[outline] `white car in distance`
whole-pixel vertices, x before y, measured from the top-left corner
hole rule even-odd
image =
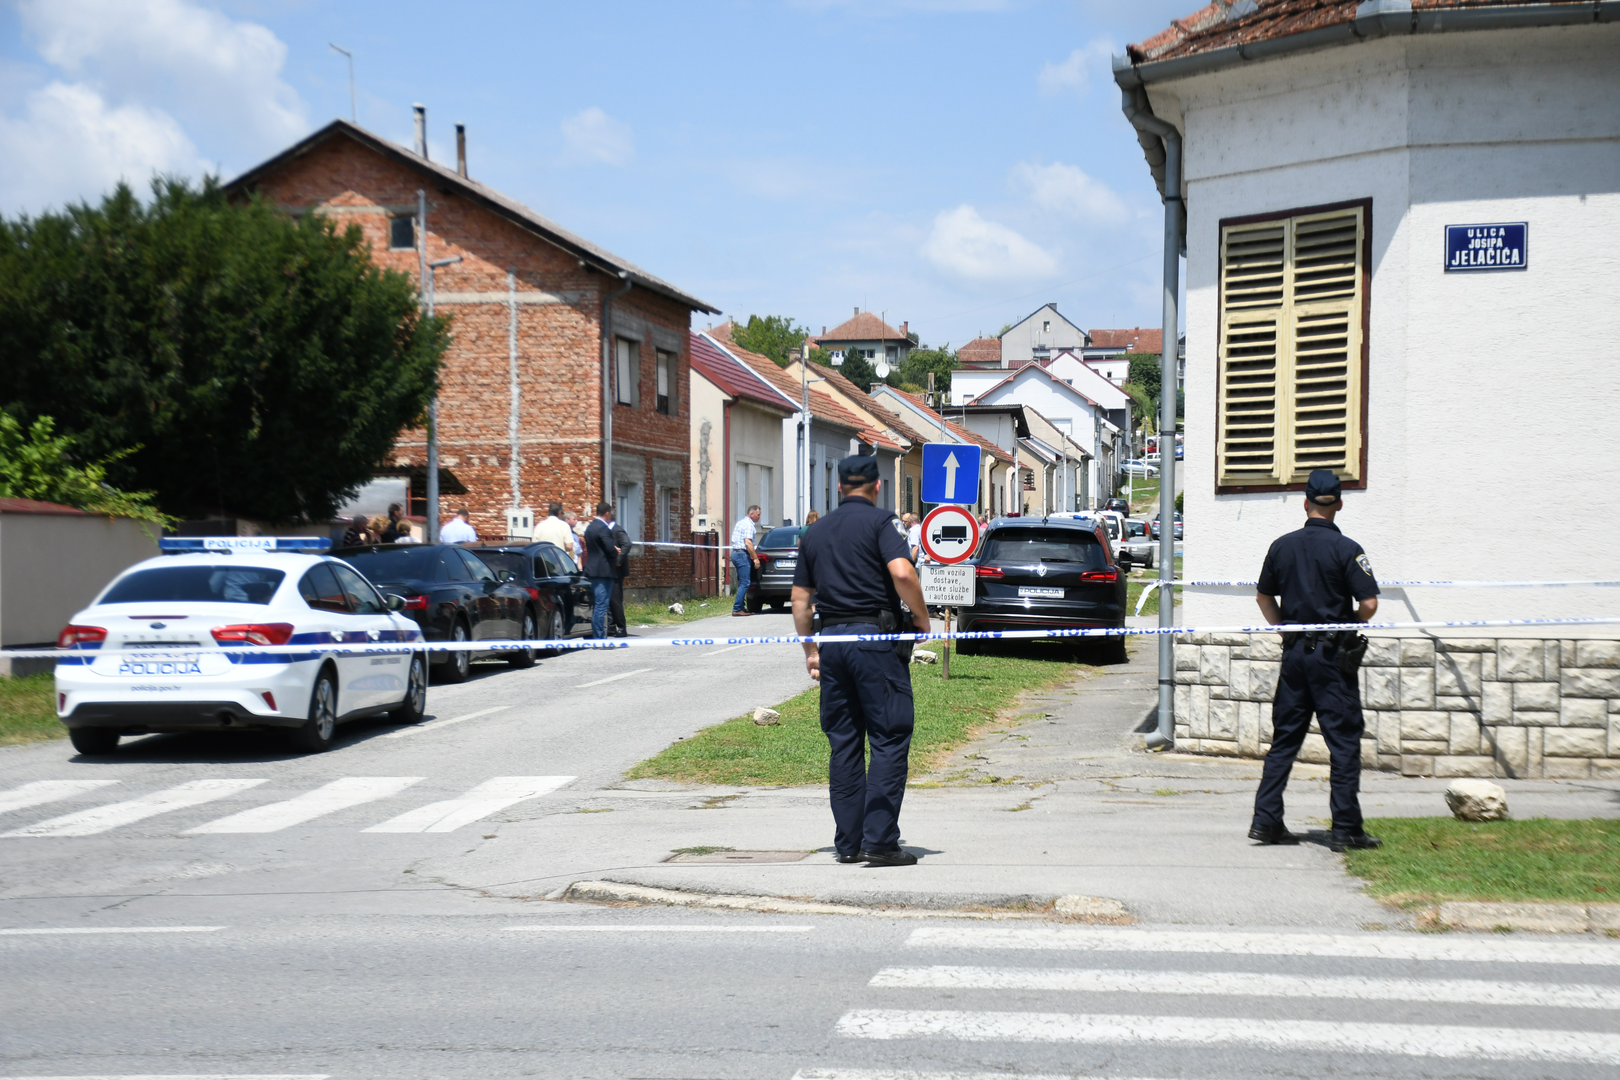
[[[1140,459],[1132,459],[1123,463],[1120,470],[1126,474],[1134,476],[1157,477],[1160,471],[1158,466]]]
[[[160,539],[164,555],[138,563],[117,576],[59,635],[55,683],[57,712],[78,752],[89,755],[112,753],[122,734],[260,728],[286,728],[296,747],[314,753],[330,748],[337,723],[386,712],[399,723],[419,722],[426,709],[427,665],[419,626],[398,612],[400,598],[386,598],[347,563],[318,554],[331,546],[325,538],[208,537]],[[393,644],[399,649],[345,650],[343,646]]]

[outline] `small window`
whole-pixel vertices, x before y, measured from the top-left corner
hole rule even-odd
[[[1051,324],[1049,320],[1043,320],[1042,325],[1042,333],[1049,333],[1051,328]]]
[[[616,340],[615,391],[615,403],[634,407],[635,406],[637,385],[639,381],[639,344],[622,338]]]
[[[396,250],[414,250],[416,246],[415,218],[409,214],[389,217],[389,248]]]
[[[673,517],[675,489],[660,485],[656,490],[657,540],[662,543],[672,543],[674,527]]]
[[[346,613],[350,611],[349,604],[333,571],[333,564],[324,562],[310,569],[299,582],[300,594],[311,609]]]
[[[357,614],[382,614],[388,612],[386,602],[364,578],[350,567],[339,563],[327,564],[336,576],[339,585],[347,599],[349,610]]]
[[[914,477],[907,475],[904,479],[904,510],[908,513],[914,512]]]
[[[677,411],[674,394],[678,369],[678,358],[675,354],[660,350],[657,354],[657,412],[666,415],[675,415]]]

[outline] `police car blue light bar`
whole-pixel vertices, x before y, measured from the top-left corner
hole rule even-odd
[[[212,537],[164,537],[159,539],[159,550],[165,553],[188,553],[250,551],[273,552],[290,552],[312,554],[323,553],[331,549],[330,537],[317,536],[273,537],[252,536],[246,537],[216,536]]]

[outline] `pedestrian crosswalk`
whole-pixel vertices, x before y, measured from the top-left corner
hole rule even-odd
[[[909,1072],[860,1064],[798,1071],[796,1080],[958,1080],[993,1071],[999,1076],[1075,1076],[1074,1071],[1048,1067],[1080,1047],[1097,1047],[1122,1075],[1160,1076],[1166,1063],[1199,1054],[1200,1076],[1225,1076],[1224,1066],[1242,1063],[1232,1075],[1271,1074],[1259,1065],[1269,1053],[1295,1061],[1317,1054],[1349,1071],[1394,1076],[1429,1075],[1443,1060],[1475,1077],[1534,1066],[1537,1075],[1588,1075],[1589,1066],[1613,1076],[1620,1056],[1620,941],[1405,933],[1328,934],[961,925],[918,927],[904,940],[906,953],[951,963],[895,964],[879,968],[867,984],[870,999],[844,1012],[833,1026],[840,1060],[866,1046],[904,1041],[917,1044],[916,1056],[980,1066],[949,1073]],[[1020,964],[983,963],[1016,955]],[[1351,1067],[1346,1056],[1378,1062]]]
[[[0,832],[0,838],[84,837],[103,834],[153,818],[243,794],[266,783],[268,779],[206,778],[74,811]],[[341,777],[285,800],[266,803],[183,828],[183,835],[273,833],[343,811],[398,796],[425,778],[413,777]],[[392,816],[359,831],[370,833],[449,833],[520,803],[556,791],[577,778],[573,776],[506,776],[490,778],[458,796],[434,801]],[[39,780],[0,793],[0,815],[107,791],[122,784],[119,780]]]

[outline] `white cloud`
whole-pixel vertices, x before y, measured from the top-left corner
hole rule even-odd
[[[144,195],[146,183],[154,173],[195,174],[203,169],[195,148],[177,123],[165,113],[135,105],[111,107],[94,91],[84,86],[54,82],[28,95],[22,117],[0,117],[0,159],[8,163],[0,173],[0,208],[36,213],[81,199],[94,200],[123,178]]]
[[[1112,42],[1106,39],[1097,39],[1079,48],[1074,49],[1066,59],[1060,62],[1044,64],[1037,78],[1040,91],[1050,96],[1070,89],[1083,94],[1087,91],[1090,74],[1096,69],[1108,70],[1116,49]]]
[[[1034,204],[1042,209],[1069,219],[1095,223],[1111,223],[1128,219],[1132,215],[1124,201],[1103,183],[1091,177],[1078,167],[1060,163],[1047,165],[1025,162],[1016,165],[1012,171],[1013,183],[1027,192]]]
[[[560,126],[565,142],[565,160],[577,163],[599,163],[617,166],[627,165],[634,157],[633,134],[628,126],[606,114],[601,108],[593,106],[576,115],[563,120]]]
[[[983,218],[973,206],[964,204],[952,210],[939,212],[921,250],[922,255],[939,268],[966,278],[980,280],[1007,280],[1046,277],[1057,269],[1057,260],[1053,255],[1009,227]]]
[[[308,130],[306,107],[297,94],[280,76],[288,47],[264,26],[235,20],[186,0],[21,0],[17,8],[23,25],[44,60],[98,89],[107,99],[157,102],[191,126],[205,127],[241,150],[257,154],[277,149]]]

